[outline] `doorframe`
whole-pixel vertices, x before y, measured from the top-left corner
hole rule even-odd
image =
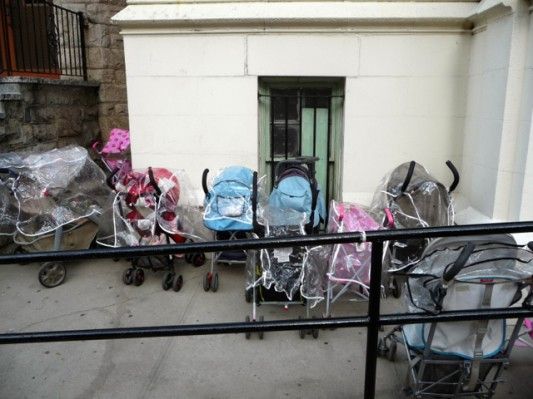
[[[331,123],[329,143],[330,142],[328,165],[330,178],[328,184],[330,186],[331,198],[342,202],[343,160],[343,154],[344,130],[343,132],[345,78],[318,77],[258,77],[258,84],[258,134],[258,146],[259,164],[258,171],[261,176],[265,175],[267,183],[271,181],[271,168],[267,166],[267,160],[270,160],[270,142],[271,138],[270,125],[270,117],[271,101],[269,96],[271,89],[312,88],[331,88],[332,92],[330,107],[331,114],[329,118]]]

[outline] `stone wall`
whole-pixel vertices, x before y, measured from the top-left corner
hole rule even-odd
[[[99,126],[102,136],[106,137],[109,131],[114,127],[128,128],[128,119],[125,74],[123,43],[122,37],[119,33],[119,27],[111,22],[111,17],[124,8],[127,0],[57,0],[53,2],[74,11],[82,11],[85,15],[87,20],[86,27],[86,40],[88,75],[89,80],[100,82],[99,103],[98,107],[99,115]]]
[[[72,144],[87,146],[91,140],[99,137],[98,114],[98,84],[86,82],[13,77],[0,80],[0,152],[6,152],[14,150],[45,150]]]

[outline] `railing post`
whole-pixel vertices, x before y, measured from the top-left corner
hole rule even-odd
[[[367,330],[366,362],[365,367],[365,376],[364,399],[374,399],[375,393],[377,362],[377,352],[379,327],[380,310],[381,288],[382,261],[383,253],[383,241],[372,241],[370,287],[368,311],[369,324]]]
[[[78,17],[78,21],[80,37],[80,43],[82,62],[83,79],[86,81],[88,80],[87,67],[86,51],[85,44],[85,34],[84,17],[83,12],[79,12],[77,13]]]
[[[3,41],[0,45],[1,47],[1,51],[0,56],[2,60],[2,68],[0,71],[0,73],[7,72],[7,76],[12,74],[12,65],[10,56],[11,52],[9,39],[8,24],[8,19],[11,12],[8,16],[8,5],[5,0],[0,0],[0,18],[2,19],[1,24],[3,32],[2,33]]]

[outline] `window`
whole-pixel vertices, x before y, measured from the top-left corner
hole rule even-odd
[[[316,165],[316,177],[327,202],[333,197],[340,198],[340,190],[341,164],[340,159],[343,94],[344,81],[336,79],[274,79],[265,78],[260,81],[259,103],[260,111],[260,138],[259,142],[260,164],[260,172],[268,176],[268,190],[273,186],[275,165],[281,160],[301,156],[314,156],[320,158]]]

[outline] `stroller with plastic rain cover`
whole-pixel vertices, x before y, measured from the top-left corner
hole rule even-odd
[[[411,161],[400,165],[385,177],[374,196],[371,207],[371,212],[378,217],[384,227],[392,229],[428,227],[454,225],[454,208],[451,194],[459,184],[459,173],[450,160],[446,162],[453,175],[453,181],[449,189],[429,174],[426,169],[415,161]],[[387,292],[398,298],[401,293],[400,284],[395,276],[394,272],[407,269],[417,262],[428,243],[429,239],[411,239],[387,242],[384,254],[384,263],[387,267],[388,274],[385,285]]]
[[[250,251],[249,260],[247,267],[247,287],[252,305],[252,316],[246,316],[246,322],[263,321],[263,316],[257,316],[257,307],[263,305],[277,305],[287,307],[291,305],[301,305],[306,307],[306,317],[310,318],[310,309],[323,299],[323,294],[325,282],[324,278],[327,265],[327,258],[322,247],[309,248],[302,246],[294,246],[285,248],[265,249],[258,251]],[[282,209],[266,206],[259,218],[265,229],[265,237],[288,237],[305,235],[306,215],[291,209]],[[313,338],[318,338],[318,329],[302,330],[298,333],[302,339],[308,334],[312,334]],[[259,338],[263,340],[263,333],[259,332]],[[249,339],[251,334],[247,333],[245,338]]]
[[[335,244],[331,252],[327,274],[326,317],[331,317],[331,306],[345,294],[352,294],[352,300],[367,300],[369,296],[369,291],[371,260],[371,242],[357,243]],[[363,232],[373,230],[378,230],[380,226],[364,207],[353,203],[339,202],[332,200],[330,204],[327,228],[327,233]]]
[[[9,234],[20,250],[31,252],[40,251],[86,249],[90,247],[97,233],[99,217],[110,207],[112,197],[111,190],[106,186],[104,173],[90,158],[87,151],[83,148],[75,146],[68,147],[37,153],[26,154],[10,153],[0,155],[0,168],[2,179],[0,186],[0,196],[10,199],[2,207],[2,231]],[[66,270],[64,262],[44,262],[39,270],[38,277],[41,284],[49,288],[60,284],[66,279]]]
[[[98,239],[99,244],[113,247],[176,244],[183,243],[192,238],[194,233],[194,226],[190,223],[185,211],[180,213],[180,202],[185,202],[181,182],[185,179],[183,173],[179,179],[177,174],[163,168],[153,168],[149,167],[146,172],[138,171],[133,171],[124,177],[116,186],[118,191],[115,197],[112,210],[101,227]],[[127,285],[131,284],[138,286],[144,282],[145,276],[144,269],[155,271],[162,270],[166,271],[161,282],[164,290],[172,289],[177,292],[183,287],[183,276],[175,272],[174,266],[176,255],[167,256],[148,256],[131,259],[131,266],[123,272],[123,282]],[[195,264],[199,266],[205,261],[205,256],[201,254],[195,254]]]
[[[326,212],[324,198],[315,176],[315,164],[319,159],[315,157],[300,157],[281,161],[276,165],[274,186],[269,198],[268,203],[270,207],[281,209],[291,209],[306,214],[305,230],[307,234],[317,233],[321,223],[325,221]]]
[[[445,311],[476,309],[506,308],[514,305],[531,306],[533,266],[533,252],[524,247],[518,246],[510,235],[496,235],[459,238],[442,238],[434,240],[426,247],[419,262],[407,273],[405,300],[410,313],[427,312],[434,314]],[[439,322],[400,326],[379,341],[379,352],[391,360],[395,358],[397,342],[405,346],[408,362],[408,372],[406,382],[406,393],[417,398],[428,397],[454,398],[459,397],[489,398],[493,396],[498,383],[502,381],[503,367],[509,363],[509,358],[523,322],[521,317],[508,335],[506,320],[479,320],[456,322]]]
[[[257,208],[257,173],[248,168],[240,166],[231,166],[223,169],[215,176],[212,182],[208,185],[207,178],[210,169],[205,169],[202,176],[202,185],[205,195],[203,220],[205,227],[214,232],[216,240],[231,240],[249,238],[251,233],[257,230],[256,212]],[[243,250],[228,251],[216,252],[212,254],[210,271],[204,276],[203,285],[204,290],[216,292],[219,284],[219,277],[215,269],[216,263],[231,264],[247,264],[247,252]]]

